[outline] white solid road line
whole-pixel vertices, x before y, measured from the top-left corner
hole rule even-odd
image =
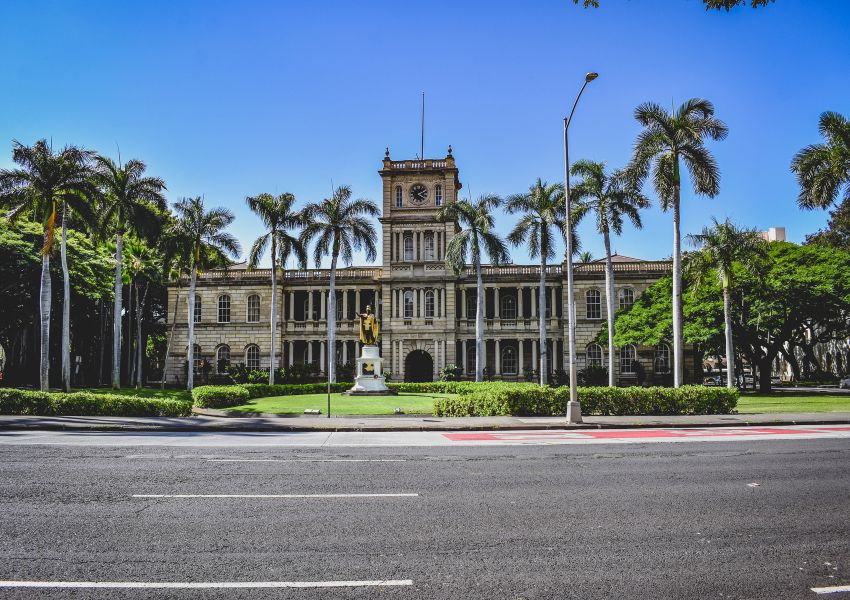
[[[280,462],[284,463],[297,462],[318,462],[322,463],[329,462],[353,462],[357,463],[362,462],[406,462],[406,459],[207,459],[208,462],[266,462],[275,463]]]
[[[350,494],[134,494],[132,498],[167,498],[182,499],[205,498],[247,498],[270,499],[317,499],[340,498],[377,498],[418,497],[419,493],[364,493],[360,494],[352,493]]]
[[[413,584],[412,580],[363,580],[341,581],[276,581],[254,582],[119,582],[97,581],[36,581],[0,580],[0,588],[108,588],[141,589],[184,589],[237,588],[322,588],[408,586]]]
[[[842,586],[821,587],[811,588],[811,590],[817,594],[828,594],[844,592],[850,592],[850,585],[844,585]]]

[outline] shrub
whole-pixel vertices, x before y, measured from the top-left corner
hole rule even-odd
[[[197,387],[192,390],[192,395],[194,406],[201,408],[222,408],[240,405],[246,403],[250,398],[249,393],[243,385],[231,385],[229,386],[201,386]]]
[[[699,386],[685,386],[680,388],[642,387],[613,388],[607,387],[582,387],[578,389],[579,399],[584,414],[609,415],[660,415],[725,414],[731,412],[737,404],[738,394],[737,390]],[[527,384],[482,386],[453,398],[439,398],[434,401],[434,416],[558,416],[564,414],[569,395],[569,388],[541,387]]]
[[[449,363],[440,370],[439,375],[439,379],[444,382],[449,381],[458,381],[462,373],[461,368],[454,364]]]
[[[608,369],[601,365],[592,365],[594,364],[586,366],[582,371],[579,372],[579,385],[592,386],[603,386],[608,384]]]
[[[191,411],[191,403],[184,401],[111,394],[99,394],[88,392],[56,393],[5,388],[0,390],[0,414],[52,416],[130,416],[134,417],[155,416],[172,417],[189,415]]]

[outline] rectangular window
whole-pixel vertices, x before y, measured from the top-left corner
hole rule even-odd
[[[424,252],[426,261],[431,261],[435,260],[435,250],[434,237],[432,233],[426,233],[424,243],[425,247]]]
[[[201,297],[196,294],[194,298],[194,323],[201,323]]]
[[[223,295],[219,297],[218,304],[218,323],[230,323],[230,295]]]
[[[414,307],[413,296],[413,292],[409,290],[404,292],[404,318],[409,319],[413,318],[413,311]]]
[[[260,299],[258,295],[252,295],[248,297],[247,312],[247,322],[252,323],[258,323],[260,320]]]
[[[442,206],[443,200],[443,193],[441,184],[435,187],[435,206]]]
[[[601,293],[597,290],[589,290],[586,294],[586,319],[601,319]]]
[[[404,261],[414,261],[414,243],[412,235],[408,235],[404,237],[403,246],[404,244]]]

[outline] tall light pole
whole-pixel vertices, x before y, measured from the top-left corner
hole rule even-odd
[[[567,266],[568,320],[569,364],[569,376],[570,396],[566,409],[566,419],[568,423],[582,423],[581,408],[578,399],[577,386],[576,331],[575,319],[576,315],[574,296],[572,227],[570,190],[570,172],[568,148],[568,129],[575,110],[581,96],[587,84],[597,78],[598,74],[593,71],[586,74],[585,81],[578,94],[568,117],[564,119],[564,149],[565,171],[565,203],[566,207],[565,232],[567,249],[566,254]]]

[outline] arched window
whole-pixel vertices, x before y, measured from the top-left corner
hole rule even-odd
[[[229,323],[231,319],[230,310],[231,304],[230,300],[230,296],[225,294],[218,297],[218,323]]]
[[[601,295],[599,291],[595,289],[591,289],[586,292],[586,319],[601,319]]]
[[[227,373],[230,363],[230,347],[226,345],[223,345],[218,348],[216,355],[216,372],[219,374],[223,374]]]
[[[636,352],[635,347],[631,345],[626,345],[620,349],[620,370],[621,374],[635,374]]]
[[[586,351],[586,362],[588,366],[602,366],[603,362],[603,349],[599,344],[593,343],[588,345]]]
[[[432,290],[425,290],[425,318],[434,318],[435,314],[435,292]]]
[[[517,315],[517,311],[516,298],[511,295],[506,295],[501,297],[501,318],[506,319],[516,319]]]
[[[201,323],[201,297],[196,293],[194,297],[194,323]]]
[[[501,354],[501,370],[504,375],[517,375],[517,354],[516,349],[511,346],[503,347]]]
[[[197,374],[200,372],[201,353],[201,349],[198,344],[194,344],[193,347],[192,359],[193,367],[193,372]]]
[[[670,347],[666,344],[663,343],[655,347],[654,368],[656,374],[668,374],[671,372],[670,359]]]
[[[424,235],[424,257],[426,261],[435,260],[435,249],[434,238],[433,233],[427,231]]]
[[[435,203],[437,207],[442,206],[443,202],[443,194],[442,185],[438,184],[435,187]]]
[[[404,257],[404,261],[411,261],[415,260],[414,253],[414,242],[412,234],[405,234],[403,241]]]
[[[246,367],[250,370],[260,370],[260,351],[258,345],[252,344],[247,346],[245,353],[245,361]]]
[[[634,302],[634,290],[631,288],[621,288],[618,293],[618,304],[620,310],[628,308],[632,306]]]
[[[395,206],[400,209],[403,205],[403,191],[401,186],[396,186],[395,191]]]
[[[253,294],[247,298],[247,322],[252,323],[258,323],[260,320],[260,299],[259,295]]]
[[[414,304],[413,296],[414,292],[411,290],[406,290],[403,297],[404,317],[405,319],[409,319],[413,318]]]

